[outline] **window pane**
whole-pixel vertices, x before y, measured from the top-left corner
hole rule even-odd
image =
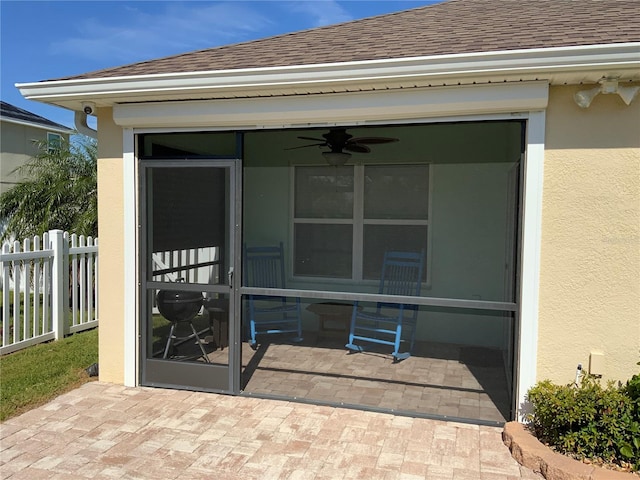
[[[56,149],[60,148],[62,143],[62,139],[61,135],[54,133],[47,132],[48,151],[51,152]]]
[[[363,275],[365,279],[379,279],[381,273],[383,257],[386,251],[407,251],[418,252],[427,249],[427,226],[397,225],[365,225],[364,232]],[[426,279],[426,267],[423,273],[423,279]]]
[[[392,166],[365,166],[364,205],[364,218],[373,219],[418,219],[427,220],[428,214],[428,198],[429,170],[427,165],[396,165]]]
[[[295,190],[295,218],[352,218],[353,206],[354,176],[352,167],[322,167],[296,167]]]
[[[302,224],[296,224],[294,233],[295,237],[294,275],[314,276],[340,278],[351,278],[352,271],[352,225]]]

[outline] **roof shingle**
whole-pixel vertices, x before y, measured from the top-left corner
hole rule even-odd
[[[45,127],[54,128],[62,130],[71,131],[68,127],[57,123],[38,115],[3,101],[0,101],[0,119],[13,120],[28,123]]]
[[[497,51],[635,42],[640,42],[640,10],[637,0],[449,0],[445,2],[404,11],[237,44],[207,49],[83,74],[63,79],[106,78],[110,77],[301,65]]]

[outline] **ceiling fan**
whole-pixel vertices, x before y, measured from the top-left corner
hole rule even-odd
[[[329,132],[322,135],[324,139],[302,136],[297,137],[303,140],[315,141],[315,143],[290,148],[287,150],[311,147],[315,146],[322,147],[328,147],[330,151],[321,152],[329,164],[335,166],[340,166],[345,164],[352,154],[347,152],[368,153],[372,150],[366,145],[371,145],[397,142],[398,138],[382,137],[354,137],[346,132],[346,128],[331,128]]]

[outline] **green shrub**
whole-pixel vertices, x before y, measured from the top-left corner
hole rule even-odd
[[[635,466],[636,470],[640,470],[640,373],[632,377],[627,383],[624,390],[631,402],[631,421],[633,437],[631,442],[624,445],[621,450],[622,455],[630,460]]]
[[[579,386],[572,385],[558,386],[547,380],[538,383],[527,393],[527,398],[533,407],[533,412],[528,417],[535,434],[539,439],[562,453],[574,455],[581,458],[601,459],[606,462],[620,463],[624,461],[629,464],[636,470],[640,470],[640,375],[635,375],[623,386],[617,386],[610,382],[604,389],[595,377],[586,375]]]

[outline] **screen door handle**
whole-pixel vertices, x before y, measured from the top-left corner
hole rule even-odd
[[[228,283],[231,288],[233,287],[233,277],[234,269],[235,268],[231,267],[230,268],[227,275],[228,275]]]

